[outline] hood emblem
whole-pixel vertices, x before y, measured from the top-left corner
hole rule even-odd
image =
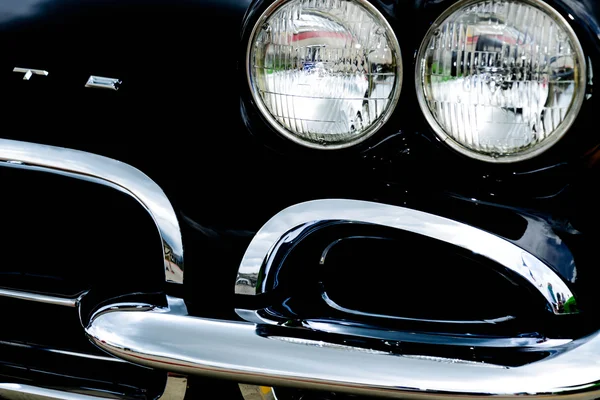
[[[91,75],[88,79],[85,85],[86,88],[96,88],[114,90],[114,91],[118,90],[122,82],[121,80],[114,78],[95,76]],[[45,70],[16,67],[12,70],[15,72],[24,74],[23,80],[29,80],[33,75],[48,76],[49,72]]]
[[[122,82],[119,79],[103,77],[95,76],[90,76],[87,81],[85,85],[86,88],[98,88],[103,89],[118,90]]]
[[[48,71],[36,69],[32,69],[16,67],[13,70],[13,72],[24,73],[23,80],[29,80],[34,74],[36,75],[47,76],[49,75]]]

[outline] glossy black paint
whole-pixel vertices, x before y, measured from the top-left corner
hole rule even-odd
[[[262,119],[251,100],[245,73],[246,42],[254,22],[270,1],[223,0],[0,0],[0,81],[3,117],[2,137],[68,147],[98,153],[132,164],[150,176],[166,191],[180,217],[185,248],[185,293],[191,313],[218,318],[236,318],[233,308],[248,301],[233,296],[233,285],[239,261],[255,232],[274,214],[290,205],[311,199],[341,197],[383,202],[414,208],[459,220],[507,238],[549,263],[572,285],[587,316],[600,312],[596,286],[600,273],[596,267],[600,197],[594,189],[600,177],[600,135],[595,128],[598,97],[588,85],[589,97],[571,131],[557,145],[536,159],[512,165],[491,165],[458,155],[439,142],[422,115],[415,97],[414,77],[415,54],[429,25],[453,0],[376,0],[372,2],[391,23],[402,48],[404,70],[402,94],[394,115],[376,135],[357,147],[337,152],[306,150],[279,137]],[[600,63],[600,6],[592,0],[548,1],[564,15],[578,34],[592,69]],[[124,83],[118,92],[83,88],[89,74],[118,78]],[[7,177],[0,167],[0,185],[16,193],[32,185],[28,179]],[[92,197],[83,211],[115,212],[116,204]],[[49,76],[22,80],[22,75],[11,72],[14,66],[49,70]],[[22,231],[33,230],[38,217],[33,213],[13,222]],[[103,265],[90,268],[92,278],[104,273]],[[74,210],[66,210],[66,218],[76,219]],[[65,237],[72,242],[78,234],[66,232]],[[42,200],[30,195],[30,207]],[[40,237],[30,243],[31,248],[39,248]],[[67,184],[64,194],[78,191]],[[54,186],[56,182],[43,180],[43,185]],[[140,287],[147,292],[158,288]]]
[[[0,62],[0,81],[9,100],[5,102],[6,127],[4,137],[54,144],[101,153],[136,165],[157,180],[193,219],[213,219],[218,224],[244,223],[249,213],[236,201],[240,193],[268,191],[273,200],[261,203],[259,222],[284,206],[301,200],[304,192],[318,193],[315,187],[322,186],[325,197],[368,194],[371,180],[408,186],[418,185],[418,190],[451,191],[470,197],[520,205],[537,198],[556,197],[586,165],[581,157],[600,142],[598,136],[585,125],[592,120],[597,98],[592,95],[571,133],[548,153],[531,162],[497,166],[475,161],[456,154],[439,143],[426,124],[414,97],[414,55],[428,26],[451,1],[377,1],[373,2],[394,27],[403,51],[404,72],[403,91],[395,115],[379,133],[358,148],[340,152],[310,151],[279,138],[262,120],[249,98],[244,66],[247,40],[251,25],[270,2],[181,0],[172,2],[128,0],[124,2],[63,0],[20,2],[10,1],[0,3],[0,43],[6,56]],[[579,34],[592,65],[598,65],[597,10],[592,2],[551,3],[576,19],[568,19]],[[90,74],[123,79],[122,89],[115,93],[83,88]],[[13,66],[47,69],[51,75],[23,81],[20,74],[11,73]],[[35,113],[27,105],[35,98]],[[296,187],[296,193],[282,194]]]
[[[152,220],[136,201],[123,193],[101,185],[49,173],[2,167],[0,171],[0,180],[5,189],[0,197],[0,217],[2,224],[0,239],[4,255],[0,268],[0,287],[5,287],[56,296],[75,297],[89,290],[104,292],[106,297],[138,291],[160,291],[164,289],[164,275],[159,235]]]
[[[5,73],[0,77],[13,101],[7,105],[7,137],[66,146],[101,153],[138,166],[161,184],[181,210],[186,239],[188,274],[206,273],[201,264],[213,264],[204,250],[200,260],[195,259],[196,240],[207,240],[205,230],[234,233],[217,236],[220,246],[235,247],[231,261],[223,260],[224,252],[215,252],[215,263],[235,264],[251,234],[275,212],[292,203],[319,197],[346,197],[385,201],[447,213],[447,191],[466,199],[485,199],[491,202],[524,204],[553,211],[552,201],[565,195],[583,167],[567,157],[558,164],[545,156],[530,166],[495,166],[464,159],[439,144],[424,123],[414,99],[412,81],[413,55],[428,24],[445,8],[448,2],[374,2],[378,9],[389,19],[401,42],[405,63],[404,90],[396,113],[388,125],[362,147],[337,153],[309,151],[284,141],[262,124],[249,100],[243,65],[248,29],[269,2],[255,2],[247,11],[248,3],[239,1],[219,2],[188,1],[165,4],[158,2],[49,1],[26,4],[7,1],[0,3],[3,13],[0,40],[7,52],[1,67],[9,72],[13,65],[47,69],[51,75],[22,82],[20,74]],[[567,9],[577,16],[587,16],[584,26],[575,25],[592,60],[598,56],[591,50],[597,41],[589,34],[598,30],[593,5],[572,2]],[[125,81],[121,91],[114,93],[82,88],[88,74],[119,77]],[[230,56],[214,63],[212,55],[224,51],[240,55],[235,63]],[[34,97],[40,106],[33,110],[22,106]],[[421,22],[419,35],[408,21],[416,18]],[[215,130],[207,120],[211,117],[220,122]],[[218,20],[222,29],[204,22]],[[250,137],[243,124],[252,125]],[[584,110],[579,120],[588,118]],[[435,194],[436,202],[426,200]]]

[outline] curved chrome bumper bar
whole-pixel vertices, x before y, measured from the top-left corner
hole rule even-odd
[[[542,261],[516,245],[498,236],[466,224],[436,215],[412,209],[379,203],[344,199],[326,199],[306,202],[294,205],[283,210],[270,219],[257,233],[246,250],[240,265],[235,290],[239,295],[256,295],[266,292],[265,287],[272,264],[282,247],[287,247],[299,237],[310,231],[318,224],[334,221],[369,224],[411,232],[462,248],[494,261],[512,273],[518,275],[535,291],[545,298],[549,309],[556,314],[566,314],[575,312],[560,309],[557,298],[574,301],[574,295],[558,274]],[[263,285],[256,284],[258,276]]]
[[[187,374],[229,379],[242,382],[276,386],[287,386],[397,398],[469,398],[483,396],[494,396],[499,398],[564,396],[580,399],[594,399],[600,396],[600,334],[596,333],[582,341],[573,349],[521,367],[508,367],[436,358],[404,356],[342,346],[330,346],[326,343],[263,336],[255,324],[212,320],[182,315],[168,309],[137,307],[128,304],[123,312],[117,305],[95,315],[86,330],[92,341],[100,347],[116,356],[137,364]],[[176,306],[180,299],[169,299]]]

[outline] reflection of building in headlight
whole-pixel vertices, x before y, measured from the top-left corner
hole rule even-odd
[[[394,72],[386,71],[383,65],[391,63],[393,59],[390,48],[382,47],[372,49],[364,48],[345,28],[336,26],[336,31],[322,31],[315,30],[299,31],[287,36],[279,35],[276,43],[281,42],[290,44],[268,44],[266,48],[265,69],[266,73],[265,84],[262,89],[269,107],[276,111],[274,116],[286,127],[309,135],[316,132],[328,132],[328,135],[342,135],[346,132],[359,132],[385,108],[393,86]],[[304,30],[308,24],[300,24]]]

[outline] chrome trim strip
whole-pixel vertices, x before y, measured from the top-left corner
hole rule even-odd
[[[372,202],[341,199],[327,199],[306,202],[288,207],[274,216],[258,231],[244,254],[238,272],[235,288],[236,294],[255,295],[265,291],[263,278],[263,286],[257,286],[258,277],[264,277],[268,275],[272,260],[281,246],[290,242],[319,223],[338,220],[351,223],[355,222],[373,224],[412,232],[455,245],[483,256],[498,263],[523,278],[545,298],[550,309],[556,314],[567,314],[568,312],[560,309],[559,303],[576,300],[571,290],[555,271],[536,257],[512,243],[498,236],[460,222],[424,212],[402,207]]]
[[[53,353],[70,356],[90,359],[102,361],[113,362],[118,362],[123,363],[126,361],[113,357],[101,356],[90,354],[60,350],[46,348],[42,350],[44,350]]]
[[[156,225],[163,244],[163,251],[165,270],[165,278],[167,282],[183,283],[183,247],[179,223],[174,210],[168,198],[159,186],[146,175],[134,167],[116,160],[87,152],[39,144],[4,139],[0,139],[0,166],[43,171],[67,176],[109,186],[133,197],[145,208],[152,217]]]
[[[41,294],[22,291],[7,289],[0,288],[0,296],[5,297],[36,302],[49,304],[68,307],[78,307],[79,303],[81,299],[85,293],[84,293],[76,298],[68,298],[46,295]]]
[[[489,395],[504,399],[520,397],[543,399],[553,396],[569,399],[591,400],[600,397],[600,332],[568,345],[553,355],[542,360],[517,367],[508,367],[478,363],[459,363],[443,358],[406,356],[323,346],[308,345],[273,339],[265,335],[265,331],[250,323],[213,320],[177,314],[163,308],[137,309],[129,307],[122,311],[117,304],[95,315],[86,329],[87,334],[96,345],[116,356],[131,362],[159,369],[214,378],[224,378],[238,382],[272,386],[283,386],[351,393],[358,395],[416,399],[471,399]]]
[[[46,347],[30,345],[30,344],[12,342],[8,342],[4,340],[0,340],[0,344],[6,346],[11,346],[34,350],[42,351],[46,351],[50,353],[62,354],[68,356],[75,357],[88,358],[94,360],[106,361],[123,363],[127,362],[119,358],[111,357],[98,356],[94,354],[80,353],[73,351],[62,350],[52,349]]]
[[[34,386],[25,384],[5,383],[0,383],[0,398],[7,400],[95,400],[104,399],[119,400],[121,396],[98,392],[100,395],[96,396],[74,392]],[[169,373],[167,379],[165,389],[163,393],[155,400],[183,400],[187,389],[187,377]]]
[[[93,400],[104,399],[119,400],[121,396],[105,393],[98,391],[99,396],[84,394],[66,390],[60,390],[29,385],[10,383],[0,383],[0,398],[7,400]],[[184,400],[187,389],[187,377],[182,375],[168,373],[164,391],[156,400]],[[71,388],[75,390],[78,388]]]
[[[113,399],[117,397],[101,396],[95,396],[46,388],[29,385],[9,383],[0,383],[0,398],[8,400],[88,400],[109,399]]]
[[[0,345],[10,346],[29,349],[45,352],[47,352],[70,356],[75,357],[91,359],[111,362],[126,363],[126,361],[118,358],[105,356],[101,356],[85,353],[76,352],[49,348],[45,347],[27,344],[0,340]]]

